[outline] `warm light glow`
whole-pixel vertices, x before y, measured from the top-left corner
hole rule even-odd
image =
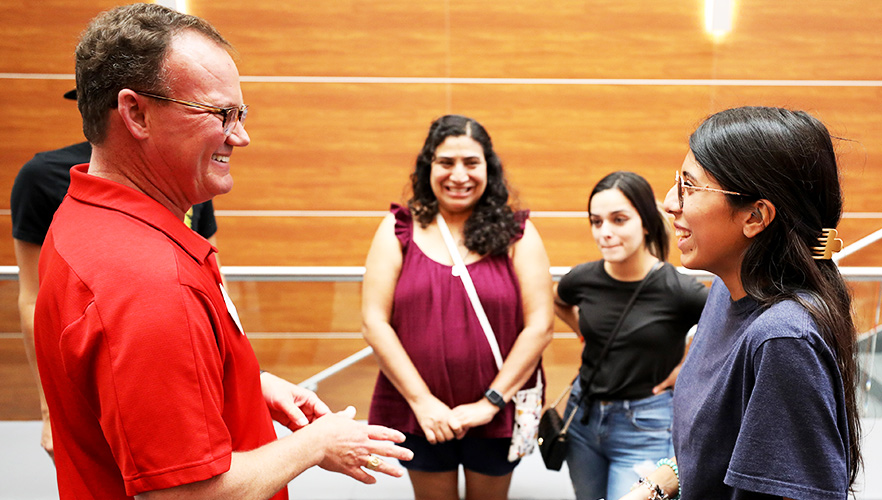
[[[155,3],[178,11],[185,14],[187,13],[187,4],[186,0],[155,0],[154,4]]]
[[[726,34],[730,32],[732,28],[732,20],[734,8],[734,0],[705,0],[705,27],[707,32],[718,37]]]

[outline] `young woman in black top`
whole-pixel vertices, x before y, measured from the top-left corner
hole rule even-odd
[[[556,287],[555,311],[584,341],[580,379],[575,383],[566,411],[569,416],[584,392],[588,391],[569,429],[568,467],[578,500],[616,499],[625,494],[641,474],[637,472],[641,465],[653,466],[657,460],[671,455],[672,388],[682,360],[688,331],[698,320],[707,296],[707,288],[665,262],[668,253],[669,233],[650,186],[644,178],[632,172],[614,172],[600,181],[590,195],[588,205],[592,234],[604,259],[575,266]],[[609,337],[638,285],[648,279],[624,320],[590,387],[584,387]]]

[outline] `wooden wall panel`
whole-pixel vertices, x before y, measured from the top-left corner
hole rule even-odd
[[[2,11],[0,18],[0,73],[51,73],[74,74],[74,53],[80,34],[95,15],[111,7],[134,2],[122,0],[44,0],[36,1],[2,0],[0,4]]]
[[[189,0],[191,12],[209,19],[233,44],[241,56],[240,69],[243,74],[270,75],[311,75],[334,76],[350,75],[443,76],[446,71],[448,47],[444,0],[387,0],[380,2],[368,0],[336,0],[324,2],[299,2],[277,1],[243,2],[232,0]]]
[[[18,281],[0,281],[0,334],[20,331],[20,324],[17,306],[18,286]]]
[[[0,265],[15,265],[15,259],[12,235],[12,226],[10,216],[0,216]]]
[[[654,186],[666,186],[685,154],[688,134],[702,117],[715,110],[739,104],[779,104],[810,110],[827,122],[834,133],[857,142],[841,144],[849,211],[875,211],[876,190],[865,180],[877,174],[882,160],[882,114],[874,112],[880,89],[823,87],[797,88],[757,87],[457,85],[451,90],[451,104],[447,107],[443,85],[244,84],[247,99],[253,108],[247,124],[253,144],[234,153],[232,166],[235,183],[234,191],[216,200],[219,209],[268,209],[379,210],[402,198],[412,166],[432,119],[449,110],[475,116],[487,126],[524,205],[536,210],[583,210],[585,194],[600,177],[613,170],[626,169],[643,173]],[[0,192],[9,193],[17,168],[36,152],[82,140],[75,104],[58,97],[70,85],[57,81],[0,80],[0,104],[7,108],[6,119],[11,128],[0,139],[9,167],[0,170]],[[8,207],[8,196],[2,197],[0,207]]]
[[[39,420],[41,415],[36,382],[29,367],[21,340],[21,338],[0,338],[0,420]]]
[[[432,76],[507,78],[711,78],[808,79],[879,79],[882,71],[876,61],[882,41],[877,28],[882,20],[882,5],[873,0],[859,0],[843,4],[826,0],[785,1],[739,0],[732,33],[717,41],[705,33],[703,0],[669,2],[574,0],[501,2],[497,0],[430,0],[415,2],[404,0],[342,0],[323,2],[295,2],[268,1],[244,3],[233,0],[190,0],[191,10],[211,20],[228,36],[242,55],[241,67],[246,74],[289,75]]]
[[[524,205],[536,210],[583,210],[585,194],[599,178],[616,169],[634,170],[646,176],[654,186],[667,187],[686,153],[688,135],[702,118],[712,112],[739,104],[780,105],[809,110],[828,123],[833,133],[857,142],[841,144],[846,193],[851,211],[874,211],[875,194],[865,178],[874,175],[882,161],[882,117],[872,109],[879,96],[878,88],[800,87],[610,86],[500,85],[454,85],[450,92],[450,105],[444,105],[444,86],[417,84],[245,84],[245,93],[255,112],[248,125],[253,144],[234,153],[234,191],[216,200],[220,209],[312,209],[383,210],[388,202],[400,199],[431,120],[447,111],[473,115],[488,128],[512,182]]]
[[[361,332],[360,299],[361,284],[354,282],[342,283],[228,282],[231,299],[235,301],[245,332],[297,332],[301,333],[342,332],[357,333]]]
[[[232,192],[219,198],[216,203],[220,209],[303,209],[384,210],[390,201],[399,200],[432,119],[445,113],[444,87],[419,85],[285,84],[245,83],[242,89],[251,108],[247,124],[253,145],[235,151],[231,162],[235,185]]]
[[[878,208],[876,193],[868,179],[879,175],[882,162],[882,116],[870,110],[877,106],[879,91],[874,88],[689,87],[585,86],[489,86],[460,86],[453,93],[453,110],[482,118],[506,164],[510,177],[529,207],[538,210],[584,210],[586,196],[597,180],[613,170],[633,170],[647,177],[660,199],[671,186],[675,170],[679,168],[688,148],[688,135],[705,115],[736,105],[780,105],[809,110],[828,123],[833,133],[858,142],[842,142],[840,147],[848,209],[852,211],[874,211]]]
[[[879,50],[882,45],[882,34],[877,28],[882,20],[882,3],[871,0],[862,0],[847,4],[822,0],[789,0],[770,2],[763,0],[738,0],[732,33],[715,46],[711,70],[708,75],[714,78],[809,79],[826,80],[882,80],[882,67],[877,63]]]
[[[381,219],[377,218],[316,217],[292,218],[260,217],[219,217],[217,239],[222,265],[251,266],[257,265],[280,266],[364,266],[364,261],[372,239]]]
[[[76,103],[62,97],[65,92],[75,87],[73,80],[44,80],[0,79],[0,109],[3,109],[3,121],[6,125],[4,132],[0,134],[0,149],[4,152],[0,170],[0,207],[9,209],[9,197],[14,179],[20,167],[38,152],[62,147],[85,140],[82,133],[81,120]]]

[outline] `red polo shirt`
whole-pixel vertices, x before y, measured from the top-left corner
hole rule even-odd
[[[261,392],[258,363],[249,342],[229,314],[220,287],[220,275],[214,256],[215,249],[155,200],[126,186],[86,174],[87,164],[72,169],[70,188],[52,223],[40,256],[40,287],[34,320],[38,365],[51,416],[59,491],[62,498],[124,498],[145,492],[208,479],[229,470],[232,451],[247,451],[277,439]],[[288,498],[285,489],[276,498]]]

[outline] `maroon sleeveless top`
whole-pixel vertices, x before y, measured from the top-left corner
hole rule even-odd
[[[450,407],[478,401],[489,387],[498,371],[489,345],[468,297],[460,278],[451,274],[451,267],[430,259],[413,241],[414,222],[408,208],[392,203],[391,210],[396,219],[395,232],[402,246],[403,263],[394,294],[391,323],[404,348],[433,395]],[[486,256],[467,266],[498,343],[503,359],[507,356],[524,325],[520,288],[511,259],[506,254]],[[373,394],[368,422],[390,427],[406,433],[424,435],[412,410],[390,381],[380,371]],[[468,430],[468,436],[486,438],[511,438],[515,405],[510,404],[486,425]],[[528,211],[516,213],[521,228],[514,240],[522,238]],[[535,386],[535,376],[524,387]]]

